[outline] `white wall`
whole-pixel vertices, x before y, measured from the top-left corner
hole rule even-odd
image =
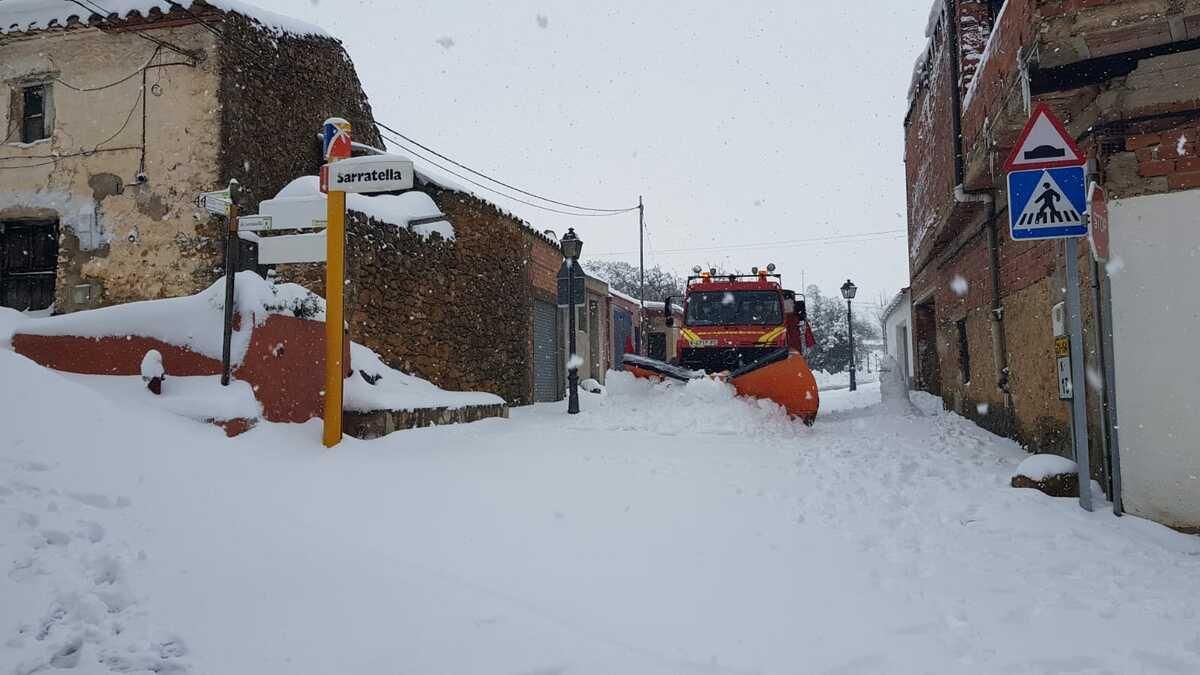
[[[1116,200],[1110,204],[1114,340],[1119,431],[1124,503],[1127,511],[1171,525],[1200,528],[1200,355],[1197,347],[1200,336],[1200,189],[1177,193]]]
[[[902,300],[885,319],[883,329],[887,347],[887,353],[906,368],[905,377],[911,384],[914,370],[913,363],[913,343],[910,296],[906,291]],[[907,355],[904,359],[904,351],[897,342],[897,329],[900,325],[907,328]]]

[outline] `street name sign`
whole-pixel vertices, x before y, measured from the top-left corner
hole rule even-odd
[[[347,159],[325,165],[321,182],[323,189],[351,193],[378,193],[412,189],[414,182],[414,166],[412,161],[401,157],[382,155],[374,155]]]
[[[229,188],[217,191],[199,193],[196,201],[197,205],[210,213],[218,215],[228,215],[229,209],[232,204]]]
[[[250,215],[246,216],[240,216],[238,220],[238,230],[241,231],[251,232],[268,231],[273,229],[273,218],[269,215]]]

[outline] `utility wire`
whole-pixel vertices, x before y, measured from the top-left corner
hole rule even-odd
[[[376,125],[388,131],[402,139],[458,167],[478,176],[524,195],[539,199],[557,205],[581,210],[611,213],[623,213],[636,210],[637,206],[621,208],[597,208],[583,206],[551,199],[535,193],[527,191],[500,180],[474,169],[451,158],[417,141],[381,122],[375,121]]]
[[[603,208],[584,206],[550,198],[518,187],[465,165],[377,120],[373,120],[376,125],[409,143],[467,172],[525,196],[559,206],[593,213],[578,213],[551,208],[504,193],[480,183],[419,154],[393,138],[388,140],[432,165],[474,185],[510,200],[557,214],[582,217],[591,217],[617,215],[637,210],[638,206],[619,208]],[[175,0],[166,0],[169,4],[180,9],[219,39],[238,48],[255,57],[264,57],[261,51],[232,38]],[[106,9],[94,0],[83,0],[104,13],[105,20],[114,13]],[[250,62],[267,73],[273,72],[256,59]],[[83,8],[88,9],[80,0],[67,0]],[[173,47],[154,39],[161,46]]]
[[[771,242],[765,242],[680,248],[658,250],[659,254],[669,254],[689,252],[736,250],[780,246],[792,246],[808,244],[837,243],[849,243],[866,242],[894,238],[906,231],[897,229],[863,233],[836,235],[803,239],[783,240]],[[591,254],[595,255],[625,255],[637,252],[629,250]]]
[[[447,173],[480,188],[505,198],[536,208],[558,214],[577,217],[607,217],[627,213],[631,210],[636,210],[637,206],[625,211],[607,212],[583,213],[565,211],[522,199],[502,192],[492,187],[474,180],[427,157],[386,134],[381,134],[385,141],[390,142],[394,145]]]
[[[80,92],[92,92],[107,89],[123,83],[137,76],[147,69],[161,51],[162,47],[158,46],[154,51],[151,56],[144,65],[131,73],[115,81],[102,85],[90,87],[80,87],[67,82],[57,77],[51,78],[56,82],[65,86],[70,89]]]
[[[86,0],[91,6],[86,5],[79,0],[65,0],[78,6],[88,12],[88,17],[94,14],[98,16],[105,22],[110,22],[109,17],[115,15],[119,16],[119,14],[105,8],[92,0]],[[159,46],[170,50],[188,58],[195,58],[195,54],[189,53],[186,49],[151,36],[136,28],[129,28],[129,30],[140,37],[149,41]]]

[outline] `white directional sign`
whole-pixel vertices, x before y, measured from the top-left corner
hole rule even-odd
[[[392,155],[375,155],[346,159],[324,166],[323,170],[326,174],[327,190],[351,193],[369,193],[386,192],[411,189],[414,183],[414,166],[411,160]]]
[[[224,190],[200,193],[196,201],[197,205],[202,208],[211,213],[219,215],[227,215],[232,202],[229,189]]]
[[[238,230],[251,232],[268,231],[273,229],[273,218],[269,215],[248,215],[246,216],[240,216],[238,220]]]
[[[1076,144],[1073,138],[1046,104],[1040,102],[1034,108],[1029,119],[1005,165],[1005,171],[1009,172],[1037,168],[1051,168],[1080,165],[1085,163],[1086,157]]]

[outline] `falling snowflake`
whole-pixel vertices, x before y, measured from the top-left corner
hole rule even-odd
[[[435,42],[445,49],[449,50],[451,48],[456,44],[453,38],[449,36],[445,36],[438,38]]]
[[[735,303],[735,299],[732,293],[726,292],[722,299],[722,304],[727,306]]]
[[[546,15],[538,14],[536,17],[537,24],[539,27],[544,29],[548,27],[548,18]]]
[[[988,403],[984,402],[982,403],[978,403],[976,407],[978,414],[983,415],[988,414],[990,407]]]
[[[1187,137],[1184,135],[1182,133],[1177,142],[1176,151],[1177,155],[1182,156],[1186,154],[1186,145],[1188,141]]]
[[[1114,276],[1124,269],[1124,261],[1118,256],[1114,256],[1106,263],[1105,268],[1108,275]]]
[[[960,275],[956,274],[950,282],[950,287],[953,292],[960,297],[965,297],[969,289],[969,284],[965,278]]]

